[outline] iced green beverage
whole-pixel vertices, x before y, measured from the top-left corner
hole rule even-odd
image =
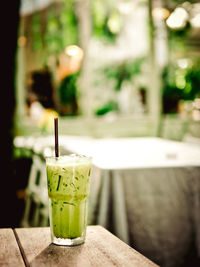
[[[87,220],[88,199],[89,195],[91,166],[91,158],[78,155],[70,155],[68,156],[50,157],[46,158],[47,178],[48,187],[49,205],[50,224],[51,232],[52,242],[59,245],[77,245],[83,243],[85,239]]]

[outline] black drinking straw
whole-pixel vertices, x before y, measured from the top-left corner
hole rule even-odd
[[[55,156],[58,157],[59,157],[59,152],[58,137],[58,118],[54,118],[54,126],[55,140]]]

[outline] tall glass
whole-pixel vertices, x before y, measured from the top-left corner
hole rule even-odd
[[[85,240],[87,221],[88,200],[90,185],[90,178],[92,159],[88,157],[77,155],[67,155],[69,156],[49,157],[46,158],[47,179],[48,185],[49,211],[51,238],[53,243],[59,245],[68,245],[70,246],[82,244]]]

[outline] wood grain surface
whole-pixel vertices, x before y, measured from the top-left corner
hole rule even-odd
[[[19,248],[13,231],[12,229],[0,229],[0,266],[2,267],[6,266],[7,267],[11,267],[15,266],[20,267],[24,267],[25,265]]]
[[[72,247],[58,246],[50,243],[50,228],[21,228],[15,229],[16,234],[27,266],[56,266],[63,267],[61,266],[86,267],[95,267],[106,266],[110,267],[114,266],[121,267],[135,267],[158,266],[123,242],[101,226],[89,226],[87,229],[87,234],[86,241],[83,245]]]

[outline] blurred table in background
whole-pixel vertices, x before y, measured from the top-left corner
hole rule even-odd
[[[62,153],[78,153],[93,157],[93,168],[91,180],[90,209],[89,207],[89,224],[99,224],[108,229],[124,241],[139,251],[146,256],[162,266],[178,266],[187,261],[191,261],[190,257],[200,256],[200,230],[198,226],[200,223],[200,146],[197,144],[191,144],[166,140],[158,138],[121,138],[93,139],[85,137],[74,137],[60,136],[60,144]],[[34,145],[33,151],[43,157],[48,154],[53,153],[54,136],[46,138],[45,137],[32,140]],[[20,138],[15,140],[15,145],[19,147]]]

